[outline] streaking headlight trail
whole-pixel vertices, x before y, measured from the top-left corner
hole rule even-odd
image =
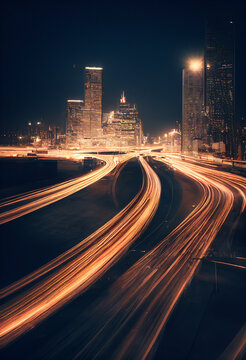
[[[156,174],[144,159],[140,158],[140,162],[143,170],[143,181],[142,188],[133,200],[118,214],[102,227],[79,244],[32,274],[9,287],[4,289],[1,294],[4,297],[28,284],[42,276],[49,274],[44,280],[41,280],[31,288],[4,305],[1,311],[0,339],[1,345],[5,345],[21,334],[30,329],[43,319],[51,314],[71,299],[79,294],[99,278],[116,262],[148,225],[155,213],[159,204],[161,189],[160,181]]]

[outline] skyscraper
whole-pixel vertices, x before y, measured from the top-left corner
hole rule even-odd
[[[234,66],[234,25],[232,21],[222,21],[216,18],[215,20],[208,20],[206,26],[205,65],[205,84],[206,98],[205,96],[206,109],[209,119],[210,134],[213,142],[219,142],[223,141],[225,145],[226,155],[231,157],[234,153],[233,144],[233,134],[235,111],[234,107],[235,99]]]
[[[126,100],[124,93],[122,94],[117,111],[112,111],[107,114],[102,112],[102,67],[85,67],[85,81],[84,100],[67,100],[66,111],[66,139],[67,147],[82,147],[98,145],[103,146],[132,146],[141,145],[143,140],[142,125],[141,121],[138,116],[138,112],[135,106],[131,106]]]
[[[142,128],[141,121],[138,116],[138,112],[135,106],[131,106],[131,104],[126,101],[126,98],[123,91],[121,96],[117,111],[114,112],[114,116],[112,122],[112,126],[114,127],[116,135],[120,141],[122,145],[141,145],[142,141]]]
[[[92,140],[99,138],[102,134],[102,67],[85,67],[85,88],[84,90],[85,100],[67,100],[66,111],[66,142],[68,147],[79,147],[92,144]]]
[[[84,137],[84,133],[83,118],[84,103],[83,100],[67,100],[66,109],[66,140],[67,146],[74,147],[80,146],[81,143]]]
[[[84,120],[84,134],[85,138],[95,138],[101,136],[102,132],[102,70],[104,70],[100,67],[85,67],[85,97],[84,116],[83,114]]]
[[[204,110],[204,76],[203,59],[189,59],[187,66],[183,70],[183,77],[182,81],[183,85],[182,98],[182,152],[189,152],[198,151],[199,144],[202,144],[203,139],[206,135],[206,122]]]

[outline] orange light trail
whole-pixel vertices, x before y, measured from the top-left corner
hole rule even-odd
[[[229,359],[235,360],[238,359],[243,359],[245,354],[246,338],[246,324],[243,325],[243,326],[235,337],[227,347],[223,353],[219,356],[218,360]]]
[[[102,157],[105,163],[102,167],[80,177],[38,190],[33,191],[5,199],[0,204],[0,210],[4,209],[11,206],[11,209],[4,211],[0,214],[0,225],[16,219],[53,203],[73,194],[94,183],[110,173],[116,166],[116,164],[112,156],[108,157]],[[123,162],[130,159],[131,155],[121,156],[121,162]]]
[[[213,260],[211,260],[211,262],[224,265],[233,267],[246,270],[246,266],[235,264],[222,261],[218,261],[217,259],[217,261]]]
[[[85,354],[97,359],[114,344],[114,351],[113,358],[122,359],[145,359],[150,357],[154,350],[154,346],[170,315],[187,285],[191,280],[202,258],[206,255],[209,248],[222,226],[236,201],[240,198],[241,213],[245,208],[246,198],[246,180],[239,176],[185,163],[176,159],[158,159],[164,163],[167,163],[199,184],[203,192],[202,200],[187,217],[167,236],[152,250],[147,253],[119,278],[112,287],[109,295],[99,303],[96,314],[105,314],[105,323],[97,328],[91,340],[77,355],[74,359],[83,359]],[[118,323],[115,329],[114,323]]]
[[[155,213],[159,204],[161,189],[160,181],[156,174],[144,159],[140,158],[140,162],[143,170],[143,181],[142,188],[136,196],[126,207],[107,223],[90,236],[74,247],[35,272],[25,278],[6,288],[1,292],[1,296],[5,297],[28,284],[39,278],[39,282],[32,287],[8,302],[3,307],[1,311],[0,340],[1,346],[3,346],[30,329],[70,300],[81,293],[97,280],[116,262],[148,225]],[[39,277],[46,275],[44,280]]]

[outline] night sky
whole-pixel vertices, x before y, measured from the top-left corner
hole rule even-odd
[[[79,99],[83,97],[83,67],[88,66],[104,66],[104,110],[109,111],[115,107],[123,89],[130,103],[136,103],[142,119],[145,133],[149,132],[155,134],[175,126],[175,121],[181,120],[181,72],[187,57],[202,55],[204,40],[204,20],[207,14],[211,14],[235,20],[237,31],[236,93],[237,105],[237,118],[246,113],[245,89],[246,81],[246,27],[245,23],[246,9],[244,1],[181,1],[158,2],[98,1],[73,1],[7,1],[1,8],[1,116],[1,128],[10,129],[21,129],[30,121],[43,121],[48,124],[65,125],[65,107],[66,99]]]

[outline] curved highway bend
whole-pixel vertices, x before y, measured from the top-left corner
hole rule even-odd
[[[3,200],[0,204],[0,225],[8,222],[30,213],[58,201],[77,192],[99,180],[110,173],[115,168],[117,164],[114,160],[113,156],[105,157],[99,157],[106,163],[102,167],[80,177],[38,190],[19,195],[15,197],[11,197]],[[130,159],[132,155],[120,156],[120,162],[124,162]],[[14,207],[9,210],[3,210],[9,206]]]
[[[231,210],[235,200],[234,193],[238,193],[241,197],[241,213],[245,207],[246,180],[239,176],[206,169],[175,160],[164,160],[160,158],[159,160],[169,164],[200,184],[203,190],[203,196],[200,202],[184,221],[179,225],[152,250],[147,253],[116,281],[109,294],[98,306],[98,313],[105,314],[105,321],[101,328],[91,329],[94,333],[90,341],[77,355],[74,359],[83,359],[85,355],[94,358],[141,359],[145,359],[154,353],[154,346],[172,311],[186,286],[191,280],[198,266],[200,259],[205,256],[210,245],[216,236]],[[117,331],[113,325],[117,323]]]
[[[99,311],[107,317],[102,328],[92,329],[95,333],[91,340],[77,355],[78,359],[91,352],[92,358],[102,355],[117,337],[117,347],[113,349],[113,357],[119,359],[124,358],[145,359],[153,352],[154,346],[173,309],[186,286],[192,278],[202,257],[206,255],[208,249],[230,212],[235,201],[235,194],[240,198],[241,213],[246,207],[246,180],[240,176],[202,167],[173,158],[167,159],[157,158],[155,153],[155,159],[167,163],[199,184],[203,191],[203,196],[200,202],[181,224],[180,224],[152,250],[147,253],[119,278],[113,286],[109,296],[102,300],[98,307]],[[160,183],[156,174],[144,160],[140,159],[145,174],[142,188],[138,195],[117,215],[93,234],[71,249],[30,275],[2,290],[1,297],[6,297],[36,280],[37,284],[5,305],[1,312],[2,321],[0,330],[1,346],[5,345],[37,324],[41,320],[55,311],[72,298],[82,292],[106,272],[122,255],[150,222],[158,206],[160,195]],[[117,330],[111,325],[117,323]],[[45,275],[44,281],[39,279]]]
[[[3,346],[30,329],[43,319],[55,311],[71,299],[83,291],[103,275],[123,254],[148,225],[153,217],[158,207],[160,197],[161,189],[159,178],[156,174],[144,159],[140,158],[140,162],[143,170],[143,181],[142,188],[136,196],[126,207],[107,223],[90,236],[74,247],[35,272],[9,287],[5,288],[1,293],[1,298],[5,297],[45,275],[49,275],[43,280],[41,280],[31,288],[5,304],[1,311],[0,341]]]

